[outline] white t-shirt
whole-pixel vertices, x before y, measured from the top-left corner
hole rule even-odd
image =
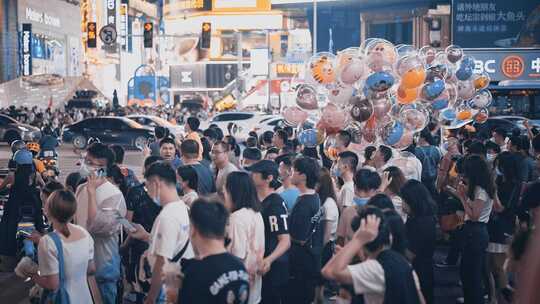
[[[349,182],[345,182],[340,191],[338,196],[338,200],[337,204],[339,208],[344,209],[349,206],[353,205],[353,201],[355,194],[354,186],[354,182],[352,181],[347,181]]]
[[[329,240],[332,241],[332,240],[336,240],[336,236],[338,224],[339,213],[337,205],[334,199],[330,197],[328,197],[325,202],[323,206],[323,216],[322,220],[330,222],[331,232],[330,234],[331,236]]]
[[[489,219],[492,209],[493,205],[493,201],[489,196],[487,192],[482,188],[480,187],[476,187],[474,195],[474,200],[481,200],[485,202],[479,217],[478,222],[488,223]],[[465,213],[465,221],[470,220],[470,218]]]
[[[94,259],[94,242],[91,236],[84,228],[72,224],[68,224],[70,230],[76,229],[84,232],[84,237],[76,241],[66,242],[60,233],[58,233],[61,239],[63,251],[64,261],[65,287],[69,295],[71,303],[93,304],[87,281],[88,262]],[[38,251],[39,271],[41,276],[55,275],[59,273],[58,252],[54,241],[46,234],[40,241],[38,247]]]
[[[366,304],[381,304],[384,302],[385,286],[385,281],[384,270],[379,262],[374,259],[367,259],[367,260],[358,264],[348,266],[348,269],[351,275],[355,294],[364,294],[364,299]],[[413,270],[413,276],[417,290],[420,289],[418,277]]]
[[[231,214],[228,228],[231,241],[229,248],[230,253],[241,259],[244,263],[250,277],[250,287],[249,304],[258,304],[261,300],[262,280],[262,276],[257,273],[258,267],[264,258],[265,244],[264,222],[261,213],[247,208],[243,208],[236,211]]]
[[[148,252],[150,256],[161,256],[169,260],[173,258],[185,245],[189,238],[190,230],[190,224],[187,206],[183,201],[175,201],[164,205],[162,210],[156,218],[152,228]],[[194,256],[191,244],[189,244],[182,258],[190,258]],[[153,260],[149,264],[154,265]]]
[[[216,178],[216,189],[218,193],[222,191],[224,186],[226,182],[227,176],[232,172],[239,171],[238,169],[233,163],[229,162],[223,169],[219,169]]]
[[[198,199],[198,194],[196,191],[192,191],[181,197],[182,201],[184,201],[187,206],[190,207],[195,200]]]

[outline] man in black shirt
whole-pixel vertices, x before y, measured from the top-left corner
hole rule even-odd
[[[322,210],[320,207],[320,199],[315,189],[320,173],[320,167],[315,159],[307,157],[302,157],[294,161],[293,168],[292,182],[299,190],[300,194],[290,216],[289,221],[291,240],[292,245],[290,251],[290,271],[288,299],[290,303],[304,303],[309,304],[314,300],[315,288],[320,277],[321,259],[321,255],[323,244],[323,232],[321,224]]]
[[[182,260],[182,269],[184,276],[178,303],[185,304],[193,303],[198,304],[204,303],[209,304],[243,304],[248,302],[249,296],[249,276],[242,261],[227,252],[224,245],[225,229],[228,218],[228,213],[222,203],[213,201],[207,201],[203,199],[198,199],[193,204],[190,210],[191,230],[191,241],[198,259]]]
[[[278,172],[278,167],[275,162],[268,160],[262,160],[247,168],[252,174],[252,178],[257,189],[258,196],[262,203],[262,209],[261,211],[265,227],[265,249],[264,258],[261,269],[263,273],[262,296],[262,303],[277,304],[285,302],[285,298],[289,273],[289,265],[287,252],[290,246],[290,240],[287,219],[288,214],[285,202],[280,195],[275,192],[274,187],[277,182]]]

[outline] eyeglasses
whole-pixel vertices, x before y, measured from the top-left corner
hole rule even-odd
[[[225,153],[225,151],[220,151],[212,150],[211,153],[215,155],[222,153]]]

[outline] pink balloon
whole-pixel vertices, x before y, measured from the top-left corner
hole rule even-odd
[[[303,111],[303,110],[296,106],[291,106],[293,107],[288,107],[283,110],[283,116],[286,123],[294,127],[295,127],[303,123],[307,120],[308,116],[307,112]]]
[[[351,85],[360,80],[366,72],[364,67],[365,63],[361,59],[357,58],[351,58],[340,70],[339,75],[341,80],[344,84]]]
[[[336,133],[345,128],[348,122],[347,113],[335,104],[334,103],[330,103],[324,107],[322,111],[321,120],[321,125],[325,128],[327,133],[331,134]]]
[[[298,87],[298,88],[296,92],[296,102],[299,107],[306,110],[314,110],[318,108],[318,104],[317,95],[316,89],[312,86],[307,84],[303,84]]]
[[[374,115],[377,119],[379,119],[383,117],[389,112],[391,108],[391,104],[390,100],[386,97],[382,98],[372,100]]]

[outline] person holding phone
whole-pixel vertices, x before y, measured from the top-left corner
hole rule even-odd
[[[461,180],[456,192],[458,198],[463,206],[465,214],[465,222],[463,230],[464,237],[463,244],[462,260],[460,267],[460,275],[463,286],[463,291],[465,303],[483,303],[484,299],[483,272],[486,261],[486,250],[488,246],[489,237],[487,226],[493,206],[493,200],[495,197],[495,186],[486,162],[481,156],[475,155],[470,155],[461,162],[459,162],[457,168]]]

